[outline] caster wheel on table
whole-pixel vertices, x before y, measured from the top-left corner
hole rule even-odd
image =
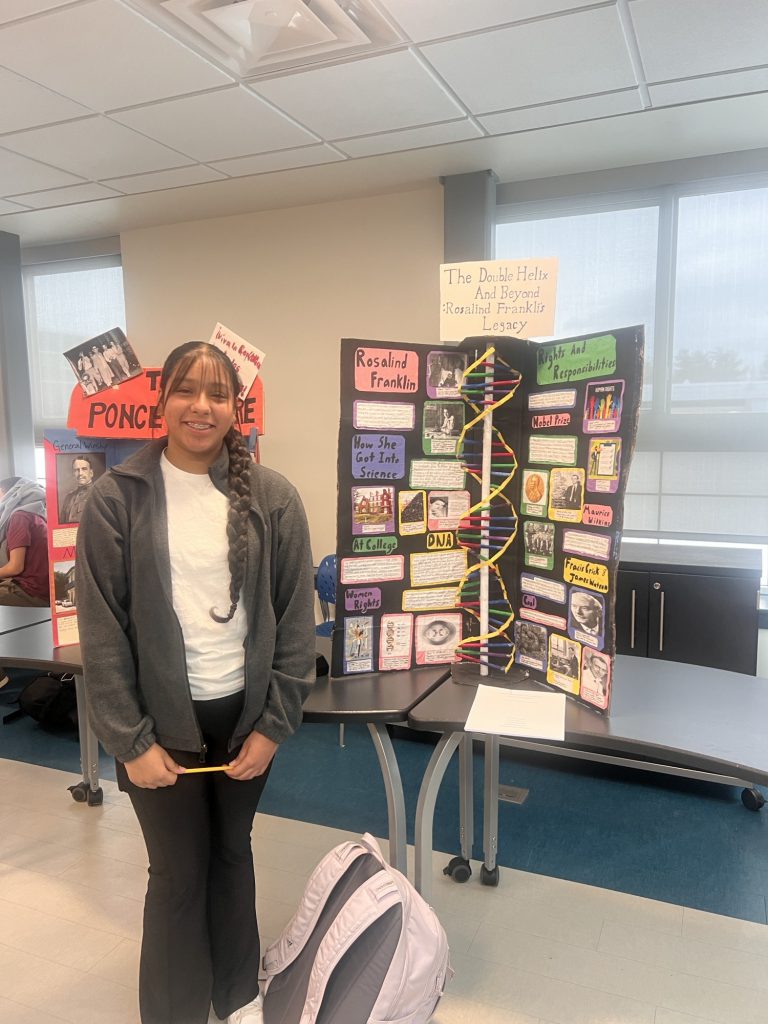
[[[471,877],[472,871],[468,860],[461,857],[453,857],[443,871],[443,874],[448,876],[458,883],[464,883]]]
[[[755,788],[749,789],[746,788],[742,790],[741,797],[742,802],[746,808],[752,811],[758,811],[765,805],[765,798],[761,792]]]
[[[91,789],[89,783],[83,782],[68,787],[74,801],[80,803],[86,803],[90,806],[100,806],[103,802],[103,791],[100,787],[95,790]]]
[[[488,869],[484,864],[481,868],[480,878],[481,884],[493,887],[497,887],[499,883],[499,868],[497,866],[492,869]]]

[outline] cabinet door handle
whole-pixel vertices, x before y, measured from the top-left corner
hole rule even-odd
[[[630,634],[630,649],[634,650],[635,646],[636,607],[636,591],[634,588],[631,593],[631,611]]]
[[[660,613],[659,636],[659,653],[663,652],[664,640],[664,624],[665,602],[665,595],[663,589],[660,594]]]

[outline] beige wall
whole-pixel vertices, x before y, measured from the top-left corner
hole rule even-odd
[[[158,365],[171,348],[188,339],[208,339],[218,320],[268,354],[262,372],[266,396],[266,436],[262,444],[262,461],[286,475],[300,490],[310,518],[315,560],[335,550],[336,450],[338,423],[338,350],[341,337],[435,343],[439,336],[439,266],[443,251],[442,189],[437,184],[431,188],[368,198],[187,223],[128,232],[121,236],[128,335],[144,365]]]

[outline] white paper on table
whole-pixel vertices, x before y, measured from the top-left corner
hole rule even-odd
[[[566,698],[564,693],[515,690],[510,690],[499,687],[479,685],[473,704],[466,721],[465,731],[469,732],[564,741]]]

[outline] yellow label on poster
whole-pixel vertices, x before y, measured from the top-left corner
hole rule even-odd
[[[516,260],[493,260],[446,264],[440,266],[440,334],[442,342],[459,341],[468,336],[487,334],[513,336],[525,338],[551,336],[554,332],[558,263],[556,258]]]
[[[606,593],[609,587],[608,570],[607,566],[595,563],[580,558],[566,557],[564,566],[563,575],[566,582],[597,591],[601,593]]]

